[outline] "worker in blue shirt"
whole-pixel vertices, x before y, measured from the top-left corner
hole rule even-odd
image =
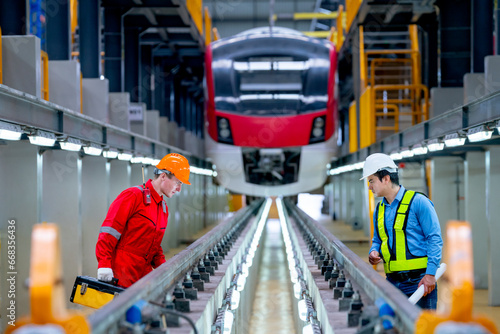
[[[432,203],[425,195],[406,189],[399,184],[398,169],[393,160],[386,154],[376,153],[367,157],[364,164],[362,180],[368,178],[369,188],[376,197],[384,197],[377,206],[373,216],[374,232],[372,243],[369,253],[369,262],[374,265],[382,261],[384,262],[384,269],[388,280],[409,297],[421,286],[424,285],[424,297],[417,303],[421,308],[430,309],[436,309],[437,299],[437,288],[435,275],[440,263],[443,244],[439,222],[436,212]]]

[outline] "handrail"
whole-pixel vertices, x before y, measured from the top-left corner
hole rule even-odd
[[[328,40],[333,43],[335,43],[337,36],[338,35],[335,27],[331,27],[328,34],[327,39]]]
[[[351,25],[354,20],[363,1],[364,0],[346,0],[345,5],[346,3],[346,32],[349,32]]]
[[[41,89],[42,99],[49,101],[49,60],[47,52],[41,50],[41,60],[42,78]]]
[[[359,41],[360,73],[360,88],[362,94],[364,92],[362,91],[366,88],[367,84],[367,58],[364,46],[364,27],[360,25],[359,30]]]
[[[413,62],[413,84],[420,84],[421,82],[421,68],[420,53],[418,39],[418,30],[417,25],[413,24],[414,25],[410,25],[409,29],[411,44],[411,48],[414,53],[412,53],[411,58]]]
[[[345,23],[346,13],[344,13],[344,7],[343,5],[339,5],[338,10],[338,16],[336,22],[337,37],[336,40],[336,49],[338,53],[343,44],[344,40],[344,31]]]
[[[387,108],[395,104],[403,104],[401,100],[392,100],[384,101],[376,98],[376,96],[378,91],[403,90],[409,90],[412,97],[408,103],[411,108],[411,112],[401,112],[399,108],[394,109],[394,113],[391,113],[390,116],[394,117],[395,123],[394,127],[389,127],[375,126],[375,131],[376,130],[394,130],[394,133],[399,132],[399,116],[404,115],[411,115],[412,125],[419,124],[422,120],[428,120],[428,109],[429,104],[428,89],[425,85],[419,84],[415,85],[378,85],[373,87],[373,93],[371,97],[372,99],[370,105],[373,111],[373,120],[375,125],[377,124],[377,117],[389,115],[386,113],[377,114],[376,110],[382,108]],[[376,142],[376,134],[374,139],[372,136],[372,143]],[[423,96],[424,102],[421,101],[421,92],[423,92]]]
[[[203,18],[202,13],[203,11],[202,0],[188,0],[190,1],[186,1],[186,3],[187,9],[190,14],[193,21],[197,29],[201,36],[203,33]]]
[[[412,59],[406,58],[397,59],[383,58],[376,58],[371,61],[370,72],[370,78],[371,86],[374,87],[375,85],[375,70],[377,66],[377,65],[385,63],[395,64],[396,63],[408,63],[412,64]],[[388,70],[391,68],[387,68]],[[413,74],[413,70],[412,68],[412,72]]]
[[[212,33],[213,35],[212,26],[212,21],[208,7],[204,7],[204,21],[205,27],[204,31],[205,37],[205,44],[206,46],[210,44],[212,41]]]
[[[365,54],[369,55],[378,54],[411,54],[419,51],[417,51],[406,49],[381,49],[377,50],[369,50],[365,51]]]
[[[214,38],[214,41],[216,41],[220,39],[221,39],[221,37],[219,33],[217,28],[215,27],[213,28],[212,29],[213,34]]]
[[[349,107],[349,149],[350,153],[356,152],[358,149],[358,126],[356,106],[356,101],[352,101]]]

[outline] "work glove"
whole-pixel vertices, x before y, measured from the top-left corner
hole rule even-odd
[[[97,275],[98,280],[106,282],[111,282],[111,281],[113,277],[113,272],[111,268],[98,268]]]

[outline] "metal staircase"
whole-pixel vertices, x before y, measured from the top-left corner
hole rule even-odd
[[[399,132],[428,118],[428,88],[421,84],[421,60],[417,26],[411,26],[380,28],[376,32],[364,31],[365,27],[360,27],[360,64],[361,86],[363,93],[360,99],[361,103],[360,108],[361,127],[364,122],[374,123],[374,127],[370,125],[365,126],[368,133],[361,132],[361,148],[392,134]]]

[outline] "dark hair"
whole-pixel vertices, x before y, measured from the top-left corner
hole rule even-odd
[[[395,185],[399,185],[399,177],[397,172],[393,173],[388,172],[390,171],[385,170],[381,170],[373,174],[379,178],[380,182],[386,175],[389,175],[391,183]]]

